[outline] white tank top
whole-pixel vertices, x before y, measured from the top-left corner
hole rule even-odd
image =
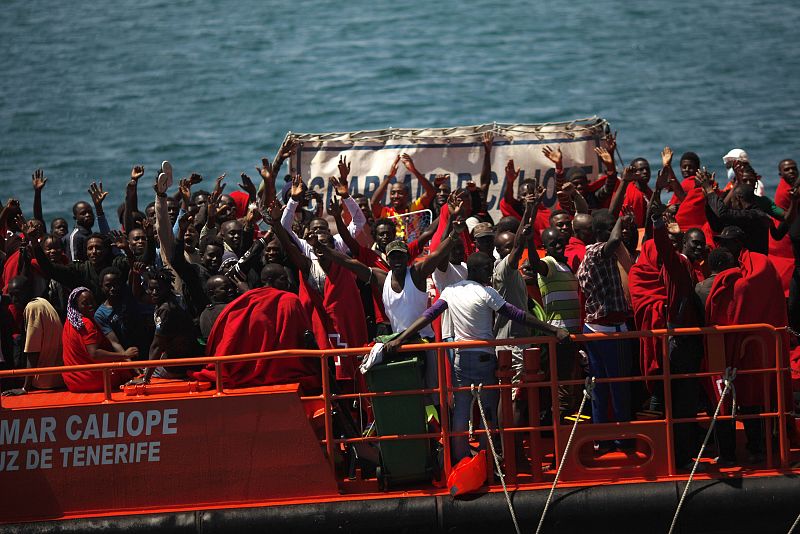
[[[407,328],[421,316],[428,306],[428,299],[427,292],[419,290],[414,283],[411,274],[411,268],[407,268],[404,286],[402,293],[397,293],[391,288],[392,278],[392,273],[388,272],[382,291],[382,300],[393,331],[397,333],[401,332]],[[432,328],[428,325],[419,331],[419,335],[423,337],[435,337]]]

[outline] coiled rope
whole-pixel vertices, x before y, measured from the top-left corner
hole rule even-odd
[[[669,534],[673,533],[680,513],[695,473],[715,425],[723,402],[729,391],[732,392],[732,416],[735,417],[736,413],[736,395],[733,381],[736,376],[736,368],[727,367],[722,378],[725,386],[720,397],[707,432],[696,458],[688,480],[681,497],[676,510],[669,530]]]
[[[585,386],[583,392],[583,397],[568,440],[558,466],[557,472],[543,510],[535,534],[539,534],[543,526],[545,518],[555,490],[558,483],[565,459],[569,451],[575,433],[587,400],[593,398],[593,390],[595,386],[595,377],[586,377]]]

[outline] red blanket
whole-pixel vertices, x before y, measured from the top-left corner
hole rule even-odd
[[[690,177],[680,182],[686,194],[685,199],[681,202],[676,215],[676,221],[682,230],[685,231],[691,228],[700,228],[704,232],[708,244],[713,244],[713,233],[708,222],[706,214],[706,198],[702,188],[697,186],[694,177]],[[677,198],[674,194],[669,204],[677,204]]]
[[[315,289],[301,275],[299,296],[303,306],[311,320],[313,333],[320,349],[355,347],[363,347],[368,343],[368,336],[365,316],[354,274],[333,262],[328,271],[323,295]],[[335,358],[337,380],[349,380],[364,377],[357,369],[356,356],[343,355]]]
[[[732,268],[718,274],[711,289],[706,308],[706,317],[708,325],[730,325],[754,323],[765,323],[778,327],[787,326],[787,316],[782,287],[776,271],[765,255],[744,250],[740,257],[741,268]],[[767,334],[735,333],[725,335],[726,366],[735,367],[740,370],[761,368],[775,366],[775,344],[773,336]],[[763,385],[763,375],[740,375],[734,380],[739,404],[746,406],[764,405],[770,394],[772,377],[767,381],[767,391]],[[759,349],[759,343],[746,341],[754,337],[764,342],[766,353]],[[722,382],[717,379],[714,390],[718,396],[722,390]]]
[[[20,255],[19,248],[7,257],[1,273],[0,274],[0,285],[3,293],[6,293],[9,282],[18,275],[20,264]],[[36,259],[31,257],[31,268],[32,272],[35,277],[44,277],[44,275],[40,268]]]
[[[565,248],[564,254],[567,259],[567,263],[573,273],[577,273],[578,269],[584,258],[586,253],[586,244],[576,237],[571,236]]]
[[[666,319],[665,304],[667,296],[667,291],[662,277],[654,240],[644,242],[637,263],[632,266],[628,276],[632,304],[634,312],[634,319],[637,330],[648,330],[666,328]],[[640,343],[640,364],[643,375],[648,376],[660,374],[663,354],[661,341],[656,338],[641,338]]]
[[[769,257],[776,269],[782,281],[785,296],[788,297],[789,285],[791,279],[795,261],[789,236],[784,236],[784,238],[778,241],[774,240],[770,234],[769,249]],[[776,205],[785,210],[787,210],[791,201],[789,194],[791,186],[782,179],[779,179],[775,200]]]
[[[310,322],[298,297],[291,293],[271,288],[259,288],[248,291],[229,304],[218,317],[208,338],[206,354],[216,356],[304,348],[304,332],[310,329]],[[239,387],[295,383],[300,383],[303,391],[310,392],[321,389],[320,365],[318,358],[289,358],[229,363],[224,365],[222,374],[225,387]],[[205,381],[215,381],[215,364],[209,364],[204,370],[188,373],[195,379]]]
[[[551,212],[548,208],[540,207],[537,212],[533,222],[533,235],[534,243],[537,248],[542,248],[541,234],[546,228],[550,227],[550,223],[549,219]],[[503,198],[501,198],[499,205],[500,212],[504,216],[510,216],[515,218],[520,221],[523,215],[512,205]]]
[[[644,228],[647,208],[647,200],[642,192],[634,184],[630,184],[625,191],[625,195],[622,206],[623,211],[628,208],[632,210],[636,224],[638,228]]]

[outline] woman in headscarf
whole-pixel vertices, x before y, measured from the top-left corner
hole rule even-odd
[[[67,318],[62,333],[63,357],[64,365],[78,365],[129,360],[138,356],[138,349],[134,346],[122,352],[114,352],[111,344],[102,333],[93,319],[96,306],[92,292],[86,287],[78,287],[69,294],[67,305]],[[98,371],[63,372],[63,379],[69,391],[83,393],[103,391],[103,373]],[[115,388],[124,383],[133,376],[131,371],[125,370],[109,371],[111,387]]]

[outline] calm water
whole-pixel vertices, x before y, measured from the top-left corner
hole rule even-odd
[[[778,160],[799,155],[800,55],[796,54],[800,2],[711,0],[702,3],[611,0],[533,3],[524,7],[515,2],[309,2],[280,3],[250,0],[236,2],[136,0],[110,3],[4,0],[0,20],[0,196],[19,196],[30,214],[30,172],[42,166],[49,178],[44,205],[47,218],[67,213],[73,202],[85,196],[89,181],[100,177],[113,192],[110,204],[120,202],[131,164],[144,163],[149,180],[161,159],[170,159],[179,175],[195,170],[210,178],[226,170],[231,177],[252,170],[262,154],[272,154],[286,132],[339,131],[397,126],[447,126],[495,121],[536,122],[601,115],[620,131],[619,146],[626,161],[641,154],[654,161],[665,142],[678,153],[694,149],[712,169],[721,170],[721,156],[732,147],[744,147],[773,190]]]

